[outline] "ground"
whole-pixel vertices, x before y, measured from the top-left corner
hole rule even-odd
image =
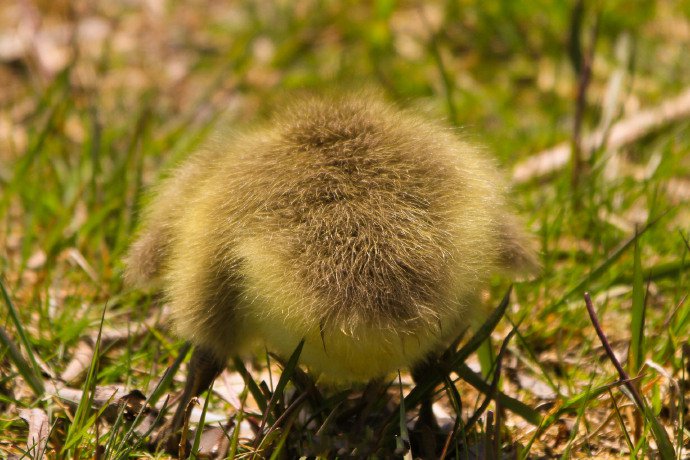
[[[180,389],[187,367],[183,361],[173,379],[154,391],[166,367],[174,365],[182,344],[166,327],[166,305],[156,293],[124,288],[121,259],[134,233],[146,191],[171,166],[194,150],[215,129],[229,129],[261,118],[269,105],[291,91],[374,86],[395,102],[447,120],[466,138],[483,146],[504,167],[515,205],[538,240],[543,270],[539,278],[516,283],[504,317],[473,355],[451,349],[439,382],[415,393],[434,394],[442,438],[436,455],[527,458],[688,457],[686,387],[690,270],[690,3],[683,1],[622,2],[378,1],[174,2],[25,1],[0,3],[0,273],[4,294],[0,306],[0,456],[19,456],[45,449],[50,458],[152,456],[144,435],[158,413],[148,409],[132,426],[145,395],[160,406]],[[190,417],[197,422],[202,411],[209,426],[228,428],[227,456],[291,458],[299,454],[405,454],[410,435],[415,456],[431,437],[412,430],[418,410],[410,376],[392,379],[384,399],[360,388],[344,395],[313,388],[302,370],[259,353],[253,360],[233,362]],[[495,279],[485,301],[498,306],[508,287],[506,279]],[[583,293],[590,292],[596,321],[588,315]],[[616,371],[618,361],[630,379]],[[501,380],[493,378],[499,361]],[[498,353],[512,329],[511,341]],[[407,405],[400,409],[401,391]]]

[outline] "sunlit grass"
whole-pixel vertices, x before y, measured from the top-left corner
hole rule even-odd
[[[0,451],[4,455],[26,449],[27,425],[16,416],[19,408],[39,407],[49,413],[50,447],[58,458],[122,458],[149,454],[148,438],[139,436],[123,409],[109,423],[91,403],[94,387],[118,383],[143,392],[152,404],[162,404],[168,393],[178,390],[185,366],[177,358],[182,346],[161,321],[133,337],[147,319],[163,316],[161,301],[155,293],[127,291],[121,283],[122,256],[135,231],[146,190],[172,165],[190,153],[214,131],[258,120],[283,91],[369,85],[381,87],[392,99],[454,122],[460,134],[485,146],[507,170],[529,155],[571,138],[576,80],[567,47],[573,5],[538,1],[514,7],[510,2],[430,2],[424,7],[381,0],[369,4],[340,2],[284,2],[270,9],[258,2],[238,3],[227,15],[171,4],[169,17],[156,19],[165,56],[118,51],[117,42],[138,35],[126,28],[142,21],[143,11],[94,9],[82,14],[122,19],[122,25],[114,26],[96,63],[77,53],[62,70],[45,78],[32,60],[0,64],[20,87],[0,112],[27,136],[25,145],[0,152],[0,273],[4,295],[0,307]],[[665,427],[678,453],[687,446],[684,388],[688,362],[683,347],[690,337],[689,254],[690,123],[682,121],[660,129],[617,152],[595,152],[579,190],[573,190],[568,170],[514,187],[513,201],[540,242],[543,272],[537,280],[516,284],[506,318],[485,332],[480,360],[485,381],[478,377],[474,342],[452,351],[452,373],[405,391],[403,411],[385,406],[388,399],[374,402],[360,439],[384,450],[405,449],[404,413],[413,414],[422,396],[432,394],[454,415],[463,412],[448,443],[452,457],[485,442],[487,413],[466,431],[463,425],[490,393],[501,342],[514,326],[515,334],[504,353],[502,377],[495,382],[496,400],[487,409],[498,415],[501,449],[513,449],[521,455],[588,456],[599,454],[597,439],[615,440],[640,455],[655,451],[654,420]],[[336,451],[352,420],[345,415],[349,394],[311,388],[311,379],[290,359],[272,382],[262,382],[265,359],[247,363],[236,360],[229,366],[243,377],[247,388],[238,395],[243,407],[232,408],[210,392],[205,399],[205,412],[233,414],[235,426],[251,422],[264,430],[255,442],[240,438],[239,430],[229,431],[229,456],[289,458],[310,446],[324,456]],[[585,11],[584,32],[600,16],[592,83],[583,122],[586,131],[599,126],[606,85],[617,67],[616,46],[622,34],[633,36],[634,46],[615,116],[656,103],[690,85],[690,47],[674,34],[688,8],[653,1],[643,5],[606,2],[599,11]],[[635,412],[588,319],[582,295],[591,292],[603,329],[649,406],[647,415]],[[82,400],[72,405],[44,394],[46,383],[62,374],[83,339],[91,340],[95,352],[82,376],[67,385],[84,390]],[[117,344],[101,345],[100,328],[126,332]],[[162,77],[166,63],[186,69],[179,81]],[[496,279],[489,302],[498,305],[507,283]],[[170,38],[167,28],[190,16],[180,36]],[[388,398],[398,404],[402,385],[391,379]],[[40,13],[72,25],[70,15],[51,10]],[[311,425],[299,419],[301,407],[313,409]],[[534,390],[537,381],[550,390]],[[669,35],[649,32],[661,28]]]

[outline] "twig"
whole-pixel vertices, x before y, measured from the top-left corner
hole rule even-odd
[[[637,387],[630,381],[631,379],[624,369],[615,355],[611,346],[605,334],[604,333],[593,306],[589,292],[585,292],[584,296],[586,305],[591,321],[604,348],[609,359],[617,370],[621,381],[625,382],[624,385],[629,391],[638,407],[643,408],[645,407],[644,401],[637,390]]]
[[[606,130],[602,129],[596,131],[582,139],[582,149],[585,154],[584,159],[588,159],[586,155],[598,146],[604,144],[607,150],[615,150],[634,142],[661,127],[674,122],[690,117],[690,88],[686,88],[680,95],[666,100],[657,106],[649,109],[640,111],[614,124],[607,135]],[[517,164],[513,172],[513,181],[518,184],[523,183],[546,176],[562,169],[568,165],[571,157],[571,142],[564,142],[541,152]]]
[[[658,453],[662,459],[671,459],[675,457],[674,448],[666,432],[655,417],[638,391],[637,386],[632,383],[629,377],[616,357],[605,334],[604,333],[595,311],[592,301],[588,292],[585,292],[584,297],[586,305],[591,321],[608,356],[618,373],[621,381],[625,382],[623,386],[634,402],[638,409],[651,425],[652,433],[656,441],[658,449]]]
[[[597,15],[596,21],[591,30],[589,48],[586,54],[580,53],[582,61],[579,69],[575,107],[575,114],[573,122],[572,145],[572,166],[571,185],[576,208],[580,208],[579,190],[583,175],[586,173],[585,155],[590,155],[589,151],[583,152],[582,127],[587,101],[587,91],[591,82],[592,68],[599,26],[599,16]],[[583,9],[583,3],[581,0],[576,8]],[[574,31],[575,35],[580,31]],[[578,12],[581,16],[582,11]]]

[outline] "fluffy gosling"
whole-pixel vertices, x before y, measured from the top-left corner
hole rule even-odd
[[[145,211],[141,230],[126,259],[126,280],[139,286],[158,279],[172,307],[172,322],[175,332],[195,345],[185,392],[172,423],[173,432],[181,426],[187,400],[207,388],[230,356],[248,351],[258,342],[285,358],[304,340],[300,361],[323,381],[344,385],[383,377],[397,370],[421,364],[429,354],[440,350],[470,324],[482,320],[485,312],[478,295],[491,274],[531,272],[538,265],[530,241],[507,203],[505,183],[492,160],[476,147],[458,138],[449,127],[407,110],[401,110],[370,94],[351,94],[334,97],[302,98],[253,131],[219,136],[174,170],[160,186]]]

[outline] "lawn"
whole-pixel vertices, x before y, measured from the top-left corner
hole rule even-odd
[[[496,277],[485,302],[502,307],[478,333],[447,351],[438,374],[414,388],[406,369],[391,377],[387,389],[355,388],[344,392],[316,386],[305,369],[259,350],[251,359],[235,360],[191,411],[188,435],[195,458],[219,449],[223,458],[297,458],[301,455],[378,457],[421,455],[430,442],[435,456],[449,458],[610,458],[689,458],[690,452],[686,373],[690,371],[690,26],[690,1],[515,2],[501,1],[302,1],[81,2],[40,0],[0,3],[0,450],[0,457],[118,458],[156,455],[147,443],[182,387],[187,367],[183,343],[168,330],[166,301],[155,291],[134,290],[122,284],[123,257],[134,236],[148,189],[215,131],[251,125],[292,92],[374,87],[395,103],[448,121],[464,139],[482,146],[502,166],[514,205],[538,242],[543,271],[536,279],[516,281],[509,301],[502,302],[511,281]],[[421,396],[433,396],[441,432],[434,436],[412,430]]]

